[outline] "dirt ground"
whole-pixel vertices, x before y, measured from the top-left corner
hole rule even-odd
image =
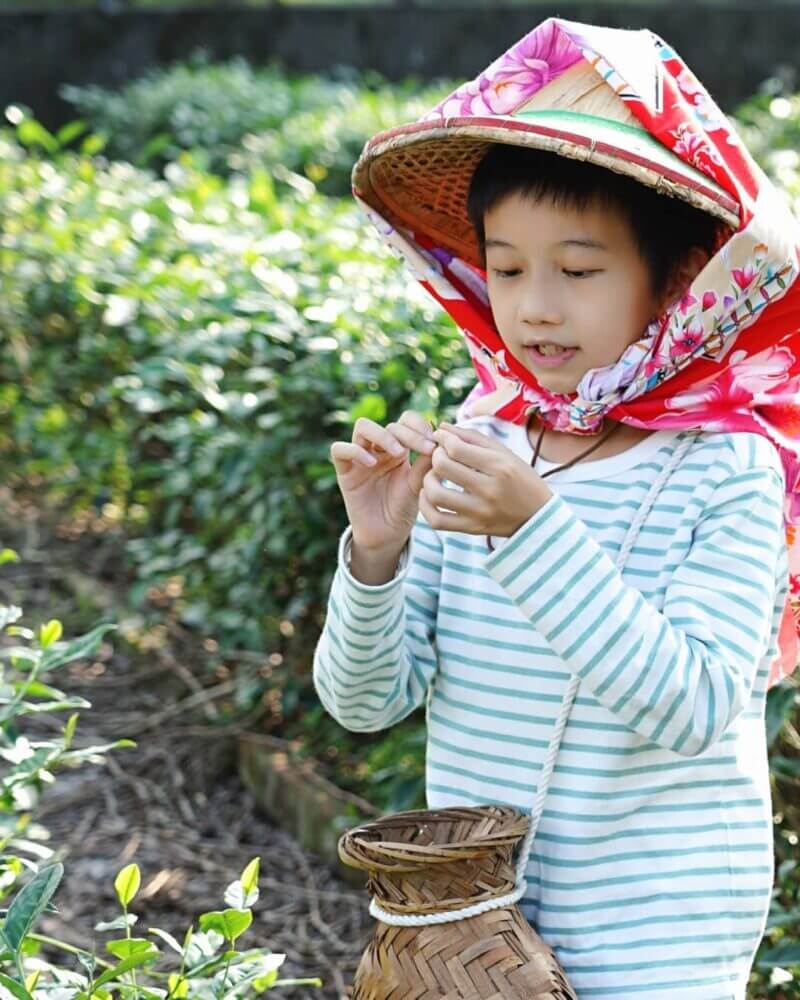
[[[342,998],[371,929],[367,893],[344,885],[328,866],[299,848],[292,838],[257,813],[255,804],[234,773],[232,728],[215,725],[214,698],[230,694],[231,682],[205,676],[201,649],[167,625],[148,653],[110,636],[95,658],[75,663],[52,678],[54,685],[90,700],[93,707],[81,713],[75,745],[84,746],[126,737],[136,740],[138,748],[114,751],[104,763],[61,772],[34,815],[50,833],[50,844],[62,856],[67,872],[54,900],[59,913],[47,915],[37,927],[40,932],[103,955],[108,934],[93,931],[95,922],[113,919],[119,913],[112,884],[118,869],[135,860],[142,872],[142,889],[130,909],[139,915],[137,934],[154,925],[179,937],[202,911],[224,908],[223,891],[255,855],[261,856],[260,901],[255,905],[253,925],[240,940],[241,947],[264,947],[287,954],[281,977],[322,977],[323,988],[286,987],[269,994],[294,1000]],[[119,599],[119,540],[81,525],[65,524],[0,490],[0,547],[16,548],[21,560],[0,569],[0,603],[20,604],[29,628],[55,616],[63,620],[66,637],[87,630],[96,605]],[[41,733],[63,726],[64,718],[42,718],[37,724]]]

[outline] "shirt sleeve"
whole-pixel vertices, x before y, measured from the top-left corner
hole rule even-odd
[[[349,568],[352,530],[349,524],[340,538],[337,567],[330,589],[327,617],[313,658],[313,678],[316,691],[325,709],[343,726],[352,731],[375,731],[384,729],[403,719],[423,703],[437,666],[435,635],[441,567],[442,549],[439,537],[420,514],[401,556],[395,578],[378,586],[364,584],[351,575]]]
[[[715,488],[694,530],[690,551],[671,577],[660,612],[634,587],[627,584],[611,559],[561,497],[555,495],[485,561],[486,569],[593,695],[629,727],[651,742],[687,757],[699,756],[719,739],[748,702],[758,668],[775,636],[773,626],[785,537],[783,523],[783,484],[775,468],[755,467],[733,474]]]

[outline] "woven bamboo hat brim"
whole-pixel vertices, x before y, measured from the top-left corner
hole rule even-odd
[[[739,224],[739,206],[735,199],[705,174],[685,162],[650,135],[588,62],[580,61],[542,88],[522,107],[510,115],[460,117],[411,123],[378,134],[368,141],[352,172],[354,192],[392,224],[425,235],[472,264],[482,266],[477,240],[466,209],[470,180],[478,163],[493,142],[540,149],[622,173],[663,194],[679,198],[736,229]]]

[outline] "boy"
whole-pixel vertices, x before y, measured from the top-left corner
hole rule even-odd
[[[458,426],[442,424],[436,432],[415,412],[385,426],[357,420],[351,442],[335,442],[330,451],[350,523],[342,537],[326,625],[315,654],[314,677],[322,704],[348,729],[384,729],[427,702],[426,788],[429,807],[499,802],[530,810],[542,774],[545,752],[570,679],[580,679],[528,863],[523,912],[554,951],[580,997],[741,1000],[765,924],[772,882],[771,814],[763,712],[787,617],[787,553],[783,519],[784,464],[773,432],[779,407],[765,419],[771,390],[797,380],[797,326],[787,321],[797,270],[794,230],[699,84],[654,35],[599,30],[551,19],[423,120],[370,141],[353,176],[387,238],[464,330],[480,382],[460,410]],[[665,464],[670,472],[646,514],[623,571],[612,561]],[[658,138],[675,131],[670,151],[654,148],[613,110],[624,101]],[[613,56],[628,73],[620,82],[606,59]],[[690,113],[676,99],[699,95]]]

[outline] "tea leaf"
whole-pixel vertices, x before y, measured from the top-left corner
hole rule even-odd
[[[114,886],[119,900],[122,906],[126,907],[134,898],[139,889],[141,882],[140,872],[138,867],[135,863],[127,866],[120,871],[115,879]]]
[[[260,868],[260,858],[256,857],[249,862],[242,873],[240,881],[246,893],[252,893],[257,887]]]
[[[221,934],[228,940],[233,942],[252,924],[252,913],[248,910],[230,909],[223,911],[215,911],[203,914],[199,918],[201,930],[214,930]]]
[[[63,633],[63,627],[61,622],[55,618],[40,626],[40,644],[44,650],[60,639]]]
[[[139,938],[126,938],[107,942],[106,949],[120,959],[127,959],[145,955],[156,957],[160,952],[156,945],[147,939]]]
[[[60,863],[41,871],[19,892],[9,908],[3,928],[3,933],[9,948],[16,952],[38,918],[45,909],[50,899],[56,890],[63,876],[64,867]]]

